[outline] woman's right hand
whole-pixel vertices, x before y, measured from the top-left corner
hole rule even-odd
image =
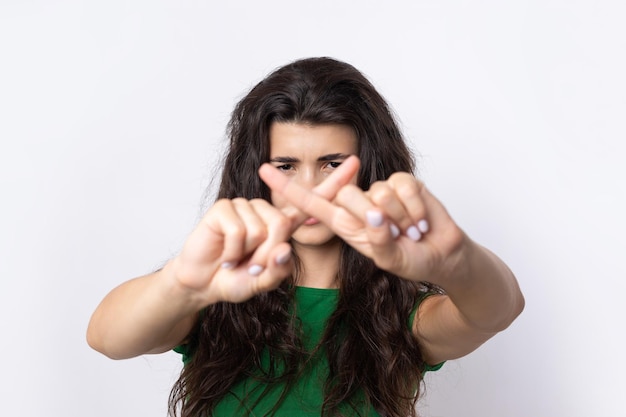
[[[294,207],[278,209],[264,199],[220,199],[206,214],[187,239],[181,252],[171,263],[171,274],[179,285],[187,291],[198,309],[219,301],[243,302],[257,294],[277,288],[282,280],[291,274],[291,247],[288,242],[292,234],[309,216]],[[351,181],[360,168],[358,158],[348,158],[326,179],[311,190],[314,194],[332,202],[340,189]]]
[[[187,239],[181,252],[159,271],[127,281],[112,290],[102,301],[93,313],[87,332],[88,343],[96,350],[112,358],[128,358],[147,353],[163,352],[181,343],[188,334],[196,320],[198,311],[210,304],[222,301],[242,302],[259,293],[273,290],[292,272],[290,236],[308,216],[293,207],[278,209],[265,200],[247,199],[218,200],[209,210]],[[358,158],[349,158],[312,191],[331,202],[339,189],[349,182],[358,170]]]
[[[288,241],[293,230],[296,219],[290,217],[262,199],[247,200],[242,198],[230,199],[221,199],[208,211],[187,239],[181,252],[172,262],[172,273],[178,284],[191,293],[201,307],[220,301],[237,302],[245,301],[256,294],[274,289],[291,273],[291,248]]]

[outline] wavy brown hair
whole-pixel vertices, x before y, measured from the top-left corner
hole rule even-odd
[[[329,58],[311,58],[297,61],[276,70],[253,88],[236,106],[228,126],[230,144],[225,158],[218,198],[270,198],[270,191],[257,174],[258,167],[269,159],[269,128],[273,122],[292,122],[312,124],[340,124],[352,127],[356,133],[361,166],[357,184],[366,191],[373,182],[387,179],[394,171],[414,172],[414,159],[404,140],[387,103],[366,78],[351,65]],[[409,327],[410,316],[419,298],[437,289],[426,283],[409,282],[376,267],[373,262],[344,243],[337,275],[340,289],[338,308],[331,316],[320,345],[329,360],[329,374],[324,390],[323,415],[340,415],[345,406],[356,409],[357,394],[364,395],[368,404],[384,416],[403,417],[416,415],[415,408],[425,366],[418,343]],[[299,326],[291,308],[295,275],[274,291],[260,295],[240,304],[222,302],[207,307],[188,339],[188,349],[191,355],[170,395],[170,415],[186,417],[211,416],[216,405],[235,383],[245,378],[261,378],[268,387],[281,382],[288,388],[311,353],[304,351],[299,335]],[[271,361],[268,372],[260,374],[263,351],[268,351]]]

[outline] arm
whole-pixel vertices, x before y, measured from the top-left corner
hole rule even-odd
[[[128,358],[147,353],[163,352],[181,343],[191,331],[201,309],[216,302],[242,302],[259,293],[273,290],[292,272],[290,239],[291,233],[308,217],[296,210],[278,210],[265,200],[248,200],[237,198],[219,200],[206,214],[187,239],[180,254],[173,259],[160,271],[128,281],[111,291],[95,310],[88,327],[87,339],[90,346],[111,358]],[[325,198],[332,199],[340,188],[350,181],[358,169],[358,161],[354,159],[344,163],[312,191]]]
[[[134,357],[142,354],[163,352],[182,342],[190,332],[202,308],[221,301],[242,302],[257,294],[276,288],[291,271],[290,258],[291,248],[287,242],[291,228],[291,220],[264,200],[219,200],[209,211],[187,239],[181,253],[165,265],[162,270],[124,283],[110,292],[95,310],[88,327],[87,340],[93,348],[110,357],[118,359]]]
[[[164,268],[151,274],[130,280],[115,288],[104,298],[91,317],[87,333],[88,344],[94,349],[114,359],[124,359],[147,353],[159,353],[169,350],[184,340],[193,327],[200,305],[194,305],[192,293],[177,283],[172,272],[171,260]]]
[[[464,236],[456,263],[456,267],[435,281],[446,291],[446,295],[428,297],[420,306],[413,322],[413,332],[420,342],[426,362],[432,364],[461,357],[473,351],[498,332],[506,329],[524,308],[524,298],[515,277],[506,265],[492,253]]]
[[[432,364],[462,356],[472,351],[497,332],[507,327],[523,309],[524,300],[514,276],[505,264],[489,251],[475,243],[456,225],[443,206],[421,183],[408,173],[395,173],[388,180],[373,183],[367,193],[350,183],[339,190],[335,199],[328,200],[290,181],[271,166],[265,165],[260,170],[261,177],[274,192],[279,194],[300,210],[319,219],[351,246],[374,261],[377,266],[405,279],[415,281],[427,281],[442,287],[448,295],[427,297],[418,310],[413,330],[422,345],[427,362]]]

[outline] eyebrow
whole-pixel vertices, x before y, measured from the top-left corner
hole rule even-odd
[[[320,156],[317,160],[319,162],[324,162],[336,160],[344,160],[348,158],[351,154],[338,153],[329,154]],[[269,162],[278,163],[294,163],[301,161],[297,158],[289,156],[279,156],[271,159]]]

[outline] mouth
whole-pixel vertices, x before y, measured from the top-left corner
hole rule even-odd
[[[319,223],[319,220],[315,218],[311,217],[307,219],[303,224],[304,225],[310,226],[311,225],[315,225]]]

